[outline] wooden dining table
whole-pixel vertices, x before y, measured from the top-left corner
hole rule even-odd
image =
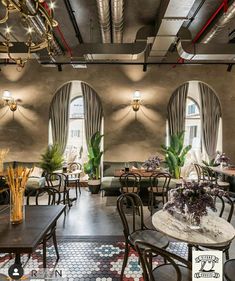
[[[227,176],[234,177],[235,175],[235,168],[226,167],[222,167],[218,166],[216,167],[210,167],[210,169],[219,174],[221,174]]]
[[[42,241],[46,236],[48,232],[51,228],[56,223],[58,219],[64,211],[65,207],[64,205],[48,206],[44,205],[38,206],[34,205],[30,206],[25,206],[25,220],[21,224],[13,225],[10,222],[10,206],[2,205],[0,208],[0,252],[5,253],[15,253],[15,264],[21,264],[21,254],[26,253],[30,254],[34,252],[36,248]],[[45,269],[46,265],[44,262],[43,266]]]
[[[234,239],[235,235],[235,230],[233,226],[223,218],[219,217],[214,214],[210,213],[206,216],[203,216],[201,220],[200,229],[194,229],[190,228],[186,220],[184,219],[178,214],[175,216],[171,215],[168,211],[164,210],[160,210],[153,215],[152,219],[152,223],[155,228],[160,232],[170,237],[187,243],[188,245],[188,260],[192,261],[192,246],[202,246],[206,247],[215,246],[221,246],[226,245]]]

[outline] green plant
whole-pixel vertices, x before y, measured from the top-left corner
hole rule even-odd
[[[218,165],[220,164],[215,162],[215,158],[213,159],[208,161],[208,162],[204,160],[202,160],[202,162],[205,166],[209,167],[213,167],[220,166]]]
[[[185,158],[188,152],[191,148],[191,145],[184,147],[184,132],[182,132],[177,134],[173,134],[170,139],[170,146],[161,145],[162,149],[165,154],[165,160],[170,172],[174,178],[179,179],[181,174],[181,167],[183,167],[185,162]]]
[[[59,145],[57,144],[52,144],[54,145],[49,145],[46,150],[41,156],[41,158],[40,167],[47,173],[52,173],[56,170],[61,168],[64,160],[62,151]]]
[[[89,175],[89,179],[94,179],[92,180],[99,179],[100,177],[100,166],[101,158],[103,154],[103,151],[101,151],[100,146],[101,140],[103,136],[98,132],[96,132],[91,138],[88,145],[88,162],[84,163],[84,172]]]

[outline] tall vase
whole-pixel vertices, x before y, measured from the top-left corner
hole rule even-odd
[[[17,192],[10,192],[10,220],[11,224],[19,224],[23,222],[24,218],[24,193],[23,191],[19,191]]]

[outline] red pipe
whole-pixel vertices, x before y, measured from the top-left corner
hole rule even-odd
[[[71,49],[66,41],[66,40],[59,26],[59,24],[56,28],[57,32],[61,38],[62,41],[64,46],[69,54],[70,56],[71,58],[72,56],[72,49]],[[47,3],[46,2],[45,0],[42,4],[50,13],[50,9]]]
[[[217,9],[213,14],[207,21],[205,25],[203,27],[197,34],[193,41],[194,45],[196,43],[205,31],[207,28],[215,18],[222,9],[224,8],[224,11],[226,11],[228,7],[228,2],[227,0],[223,0],[223,1]]]

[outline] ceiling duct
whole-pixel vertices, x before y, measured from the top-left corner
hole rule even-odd
[[[188,19],[187,17],[193,5],[196,0],[180,0],[182,1],[174,0],[168,0],[166,1],[162,1],[162,3],[159,15],[160,15],[160,19],[157,25],[157,33],[152,43],[152,47],[149,54],[150,57],[164,57],[167,53],[171,45],[175,42],[177,38],[177,34],[181,27],[184,21]]]
[[[101,31],[102,41],[104,43],[111,43],[111,32],[110,15],[110,11],[109,0],[96,0],[98,12],[99,22]]]
[[[222,30],[234,19],[235,15],[235,3],[231,4],[225,14],[224,12],[214,25],[207,34],[206,34],[201,42],[202,43],[209,43],[209,42],[217,37],[221,31]]]
[[[112,22],[112,35],[113,43],[122,43],[123,41],[123,36],[124,18],[124,0],[111,0],[111,4]]]
[[[179,33],[179,37],[180,39],[177,45],[177,49],[180,56],[182,58],[186,60],[205,61],[230,61],[235,59],[235,48],[234,44],[227,44],[209,43],[205,44],[203,43],[193,44],[190,32],[186,28],[182,28]]]

